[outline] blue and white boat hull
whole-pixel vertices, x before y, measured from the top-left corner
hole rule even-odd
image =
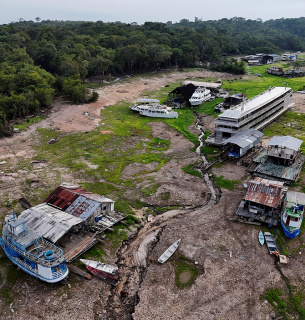
[[[300,226],[299,228],[295,228],[292,232],[288,230],[285,226],[285,225],[281,219],[281,224],[285,234],[287,238],[292,239],[294,239],[298,234],[299,236],[301,229],[300,231]]]
[[[22,270],[30,275],[35,277],[45,282],[50,283],[55,283],[60,281],[66,278],[69,274],[69,270],[64,263],[64,268],[52,273],[52,267],[46,268],[48,267],[39,266],[36,269],[33,264],[31,267],[31,261],[27,260],[27,264],[25,261],[25,258],[17,252],[15,251],[9,246],[0,238],[0,245],[3,249],[6,255],[10,260]],[[49,277],[46,276],[49,275]]]

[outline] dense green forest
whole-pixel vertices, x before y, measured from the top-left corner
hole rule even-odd
[[[142,25],[121,23],[58,21],[21,21],[0,26],[0,133],[4,132],[10,120],[36,113],[42,108],[49,108],[55,94],[62,94],[75,103],[82,103],[95,100],[99,97],[96,92],[88,92],[83,80],[98,78],[102,80],[110,75],[130,74],[140,72],[174,67],[179,68],[197,66],[198,62],[219,62],[223,56],[255,53],[259,52],[276,53],[283,51],[305,51],[305,18],[271,20],[264,22],[260,19],[250,20],[236,17],[231,19],[223,19],[216,21],[202,21],[196,17],[194,22],[184,19],[177,23],[168,22],[164,23],[147,22]],[[221,70],[242,72],[243,66],[233,61],[220,63]]]

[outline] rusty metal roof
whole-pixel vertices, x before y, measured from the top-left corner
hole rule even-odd
[[[280,203],[282,196],[282,192],[284,187],[284,183],[277,181],[269,180],[257,177],[249,182],[248,189],[245,199],[246,200],[265,205],[269,207],[277,208]]]
[[[103,196],[89,192],[77,186],[71,186],[61,185],[48,196],[44,201],[49,204],[58,208],[74,216],[79,217],[83,220],[85,220],[92,214],[95,209],[99,207],[101,203],[113,203],[114,201]]]

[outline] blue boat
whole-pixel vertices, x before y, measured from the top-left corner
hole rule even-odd
[[[287,191],[287,192],[281,217],[281,224],[285,234],[288,238],[292,239],[296,237],[300,232],[300,228],[302,223],[304,210],[305,200],[305,194],[293,191]]]
[[[25,226],[25,220],[21,218],[16,218],[15,213],[5,216],[5,224],[3,225],[2,236],[0,239],[0,245],[3,249],[9,259],[21,269],[31,275],[43,281],[50,283],[58,282],[66,278],[69,272],[65,262],[62,250],[53,244],[47,241],[35,231]]]
[[[262,231],[259,231],[258,240],[259,238],[259,243],[262,245],[264,245],[265,240],[264,235]]]

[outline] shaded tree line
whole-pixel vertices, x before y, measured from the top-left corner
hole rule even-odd
[[[44,21],[36,22],[23,20],[5,25],[0,25],[0,133],[9,120],[37,113],[40,109],[49,107],[55,94],[63,94],[76,104],[98,99],[97,93],[89,93],[84,83],[86,78],[98,77],[102,80],[109,75],[129,74],[173,67],[195,67],[199,61],[219,62],[224,55],[250,54],[259,52],[274,53],[286,50],[305,50],[305,18],[271,20],[264,22],[260,19],[252,20],[236,17],[231,19],[223,19],[215,21],[203,21],[197,18],[193,22],[184,19],[177,23],[146,22],[142,25],[117,22],[112,23],[71,21]],[[218,70],[241,74],[244,65],[228,59],[219,64]]]

